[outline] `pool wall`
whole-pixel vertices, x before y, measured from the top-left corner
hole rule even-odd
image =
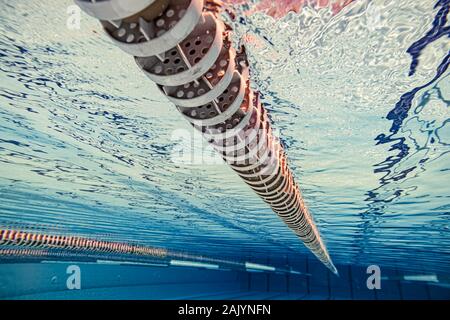
[[[338,299],[370,300],[393,299],[450,299],[450,289],[436,285],[435,283],[399,280],[381,280],[381,289],[368,290],[366,282],[369,276],[365,268],[354,266],[338,266],[340,277],[336,277],[317,261],[307,259],[299,268],[302,272],[315,271],[308,275],[288,274],[280,274],[265,272],[247,272],[231,270],[211,270],[196,268],[122,264],[111,263],[61,262],[44,261],[40,263],[0,263],[0,299],[159,299],[242,299],[246,300],[261,299],[288,299],[293,300]],[[68,289],[66,282],[69,277],[68,266],[79,266],[81,289]],[[382,279],[403,277],[394,269],[383,269]]]

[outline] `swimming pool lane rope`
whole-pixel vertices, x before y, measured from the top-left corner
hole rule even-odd
[[[12,246],[15,247],[59,249],[78,250],[89,250],[99,252],[122,254],[129,254],[144,255],[163,258],[167,256],[167,250],[165,249],[149,247],[137,245],[118,242],[103,241],[82,237],[64,235],[48,234],[9,229],[0,229],[0,247]]]
[[[174,104],[183,117],[199,130],[216,151],[220,153],[227,164],[268,204],[295,233],[319,260],[333,272],[337,273],[312,217],[305,204],[300,191],[288,166],[285,152],[277,139],[273,136],[270,121],[257,93],[250,88],[249,82],[250,74],[245,48],[234,49],[231,40],[231,28],[220,19],[221,3],[215,0],[75,0],[81,9],[99,20],[106,34],[115,45],[133,57],[140,68],[157,86],[160,91]]]
[[[122,242],[105,241],[79,236],[51,234],[34,231],[13,229],[0,227],[0,261],[10,258],[31,258],[41,260],[56,259],[61,260],[74,259],[78,261],[93,261],[148,264],[167,265],[187,267],[196,267],[212,269],[232,269],[252,271],[265,271],[283,273],[289,273],[309,276],[310,274],[297,271],[289,267],[277,267],[249,262],[236,261],[223,258],[217,258],[148,246]]]

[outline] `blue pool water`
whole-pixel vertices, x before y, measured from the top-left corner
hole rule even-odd
[[[68,0],[0,1],[0,226],[49,233],[67,234],[120,242],[128,242],[238,261],[253,261],[297,267],[313,256],[271,210],[226,166],[212,157],[209,149],[130,59],[108,41],[95,20],[83,14],[79,31],[66,27]],[[285,147],[293,170],[334,262],[338,265],[365,267],[373,263],[390,270],[450,277],[450,201],[449,197],[450,143],[450,47],[449,0],[373,1],[358,0],[334,17],[326,10],[305,9],[301,14],[291,13],[277,21],[259,12],[232,22],[236,39],[244,39],[253,69],[253,86],[261,92],[273,124]],[[193,153],[192,159],[179,159],[174,152],[182,146]],[[192,140],[179,140],[179,131],[192,133]]]

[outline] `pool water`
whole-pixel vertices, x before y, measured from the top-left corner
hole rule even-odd
[[[69,0],[13,1],[0,0],[0,226],[137,244],[231,260],[283,264],[295,268],[314,257],[272,211],[225,165],[212,156],[209,148],[151,82],[138,69],[134,62],[108,41],[95,20],[82,13],[80,29],[67,28]],[[306,6],[299,14],[291,12],[277,21],[263,12],[244,15],[243,10],[256,5],[258,1],[236,8],[238,19],[223,16],[234,28],[236,43],[245,43],[252,68],[252,86],[260,92],[275,129],[286,149],[289,161],[334,262],[341,267],[378,265],[383,269],[416,274],[438,274],[447,285],[450,274],[450,202],[449,198],[450,142],[450,47],[449,0],[426,0],[378,1],[357,0],[334,16],[327,8],[317,10]],[[176,151],[183,147],[189,157],[179,158]],[[179,132],[188,133],[188,139],[180,139]]]

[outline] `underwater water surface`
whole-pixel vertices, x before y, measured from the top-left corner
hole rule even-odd
[[[139,71],[134,61],[109,42],[95,20],[83,14],[80,29],[66,28],[70,0],[0,1],[0,225],[146,245],[235,260],[282,261],[288,256],[292,264],[306,256],[313,257],[298,239],[266,205],[223,162],[210,160],[210,151],[149,79]],[[234,30],[236,42],[246,45],[252,68],[252,86],[260,91],[274,127],[286,148],[289,161],[334,262],[364,266],[372,264],[420,272],[450,274],[450,74],[448,69],[450,50],[449,2],[433,0],[371,1],[357,0],[334,16],[327,8],[317,10],[306,6],[300,13],[289,13],[281,19],[273,19],[262,11],[245,16],[242,12],[258,2],[235,8],[238,19],[226,18]],[[192,158],[182,161],[174,155],[181,145],[191,150]],[[179,139],[179,130],[193,134],[192,139]]]

